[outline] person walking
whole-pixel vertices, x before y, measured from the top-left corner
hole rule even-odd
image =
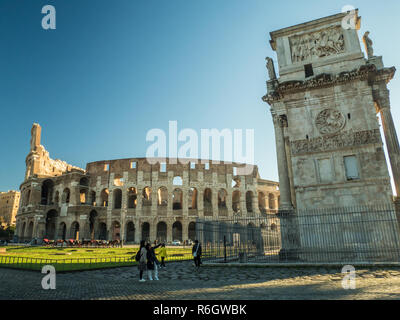
[[[138,251],[139,259],[139,265],[140,277],[139,281],[141,282],[145,282],[146,281],[143,277],[143,272],[146,270],[147,266],[147,251],[145,245],[145,241],[142,240],[140,244],[139,253]]]
[[[164,242],[161,246],[160,252],[161,262],[160,268],[164,268],[165,269],[166,267],[165,262],[166,256],[167,258],[167,253],[165,245],[165,244]]]
[[[197,268],[198,269],[200,268],[201,262],[202,249],[200,244],[198,240],[195,240],[195,243],[192,248],[192,253],[194,260],[195,265]]]

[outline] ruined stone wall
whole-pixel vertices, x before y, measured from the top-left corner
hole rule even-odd
[[[41,144],[41,128],[39,124],[33,124],[31,131],[31,136],[30,151],[26,159],[26,167],[25,180],[29,179],[29,178],[34,176],[41,177],[52,177],[59,176],[65,173],[75,171],[80,172],[84,172],[84,170],[80,168],[73,166],[69,164],[64,161],[58,159],[54,160],[50,158],[49,153]]]
[[[228,219],[234,216],[258,216],[278,209],[279,196],[278,183],[259,179],[258,170],[256,165],[251,175],[246,176],[234,175],[236,171],[240,172],[240,164],[202,164],[197,160],[187,164],[172,164],[167,161],[165,168],[159,164],[152,165],[142,158],[107,161],[101,161],[87,164],[86,173],[74,172],[51,178],[31,178],[21,185],[22,198],[17,230],[18,235],[23,238],[35,237],[42,238],[46,236],[50,238],[104,238],[109,240],[120,239],[131,242],[138,242],[143,238],[153,241],[159,239],[169,241],[178,239],[184,241],[195,238],[194,227],[197,218],[206,217],[221,219]],[[79,236],[77,232],[76,225],[79,225]]]

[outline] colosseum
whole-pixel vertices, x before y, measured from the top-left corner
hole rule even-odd
[[[279,199],[279,183],[260,179],[257,166],[254,166],[252,174],[245,176],[238,175],[241,164],[233,163],[225,163],[215,164],[185,159],[187,164],[171,164],[169,160],[153,165],[149,164],[146,158],[123,159],[88,163],[85,170],[68,164],[60,160],[53,160],[41,143],[41,126],[34,123],[31,132],[30,151],[26,159],[26,169],[25,180],[20,186],[21,200],[17,218],[16,235],[20,241],[48,238],[49,240],[72,239],[120,240],[124,243],[137,243],[141,240],[170,242],[176,240],[183,242],[196,239],[196,219],[207,217],[214,219],[227,219],[235,216],[248,217],[263,216],[277,212]]]

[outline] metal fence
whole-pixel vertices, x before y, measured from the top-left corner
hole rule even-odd
[[[44,265],[53,265],[57,271],[72,271],[85,270],[109,268],[128,266],[135,266],[137,263],[134,258],[136,254],[137,250],[135,250],[130,257],[107,257],[85,258],[57,259],[36,258],[5,255],[0,254],[0,268],[24,269],[31,270],[41,270]],[[169,253],[166,259],[166,263],[171,262],[175,262],[191,260],[193,258],[190,251],[183,253]],[[161,260],[158,253],[157,255],[160,262]]]
[[[394,207],[389,203],[381,206],[369,207],[337,208],[318,210],[299,210],[267,214],[261,217],[243,218],[237,216],[230,219],[217,220],[205,219],[198,219],[196,226],[196,236],[202,244],[203,252],[203,259],[214,262],[281,263],[319,263],[400,262],[400,247],[399,226]]]
[[[44,265],[53,265],[57,271],[66,271],[85,270],[116,267],[127,266],[132,266],[136,264],[134,260],[130,258],[122,258],[118,257],[108,258],[87,258],[65,259],[51,259],[35,258],[12,256],[0,256],[0,267],[7,268],[34,270],[41,270]]]

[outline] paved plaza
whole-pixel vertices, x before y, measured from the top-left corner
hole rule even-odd
[[[301,268],[213,267],[203,266],[200,271],[196,271],[191,262],[183,262],[167,264],[167,269],[160,272],[160,281],[147,281],[143,283],[138,283],[138,271],[136,267],[111,269],[58,274],[56,280],[56,290],[42,290],[41,282],[44,275],[39,272],[5,269],[0,269],[0,300],[39,299],[156,299],[165,300],[169,299],[180,300],[191,299],[195,300],[208,299],[234,300],[261,299],[299,299],[303,300],[328,299],[400,299],[400,268],[395,267],[385,268],[374,267],[367,270],[357,270],[357,290],[344,290],[341,285],[343,277],[340,268],[305,267]]]

